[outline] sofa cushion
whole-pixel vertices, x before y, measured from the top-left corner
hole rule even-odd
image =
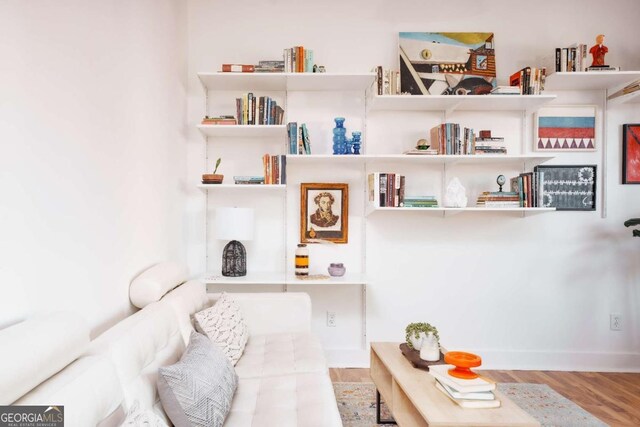
[[[225,427],[269,427],[273,426],[284,427],[323,427],[342,426],[330,377],[325,374],[295,374],[260,378],[240,378],[238,388]]]
[[[149,304],[158,301],[168,292],[186,281],[188,276],[187,270],[185,266],[171,262],[164,262],[155,265],[144,271],[131,282],[129,293],[130,300],[133,305],[139,308],[143,308]]]
[[[222,426],[231,406],[232,399],[237,387],[238,378],[229,360],[221,350],[205,336],[193,331],[188,347],[179,362],[174,365],[160,368],[158,380],[158,390],[165,411],[176,427],[203,426],[217,427]]]
[[[87,348],[89,344],[89,328],[84,319],[76,314],[68,312],[59,312],[36,316],[25,321],[0,330],[0,399],[0,405],[9,405],[19,398],[78,358]]]
[[[281,334],[274,334],[251,336],[248,342],[242,357],[237,364],[235,369],[240,378],[249,378],[299,373],[323,373],[328,374],[327,364],[321,344],[318,338],[310,333],[285,333]]]
[[[238,304],[227,294],[223,294],[214,306],[201,311],[195,314],[195,322],[196,330],[204,334],[222,349],[234,365],[236,364],[242,355],[249,336],[248,331]]]

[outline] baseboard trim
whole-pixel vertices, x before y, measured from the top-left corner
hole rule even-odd
[[[584,352],[523,351],[509,351],[473,349],[476,353],[482,356],[483,362],[481,369],[494,370],[532,370],[565,371],[610,372],[623,372],[640,373],[640,353],[626,353],[622,352],[612,353]],[[325,352],[329,366],[333,368],[369,368],[369,351],[360,349],[327,349]]]

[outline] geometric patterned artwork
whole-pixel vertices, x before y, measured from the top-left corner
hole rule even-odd
[[[573,211],[594,211],[596,208],[596,165],[541,165],[535,167],[534,172],[544,172],[543,185],[543,207],[554,207],[558,210]]]
[[[465,33],[443,32],[437,33],[415,32],[399,32],[399,45],[401,92],[416,95],[473,95],[488,94],[496,86],[496,65],[493,33]]]
[[[537,151],[596,151],[596,125],[596,106],[554,106],[541,108],[537,111],[535,122],[534,147]]]
[[[623,145],[622,184],[640,184],[640,124],[623,124]]]

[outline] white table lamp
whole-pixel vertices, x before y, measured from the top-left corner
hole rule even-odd
[[[222,256],[222,276],[235,277],[246,276],[246,252],[245,248],[239,240],[253,240],[254,218],[254,213],[253,209],[224,207],[225,208],[217,208],[215,212],[215,237],[220,240],[230,240],[224,248]]]

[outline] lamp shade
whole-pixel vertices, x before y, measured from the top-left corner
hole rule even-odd
[[[217,239],[224,240],[252,240],[254,229],[254,210],[249,208],[222,207],[215,210],[214,234]]]

